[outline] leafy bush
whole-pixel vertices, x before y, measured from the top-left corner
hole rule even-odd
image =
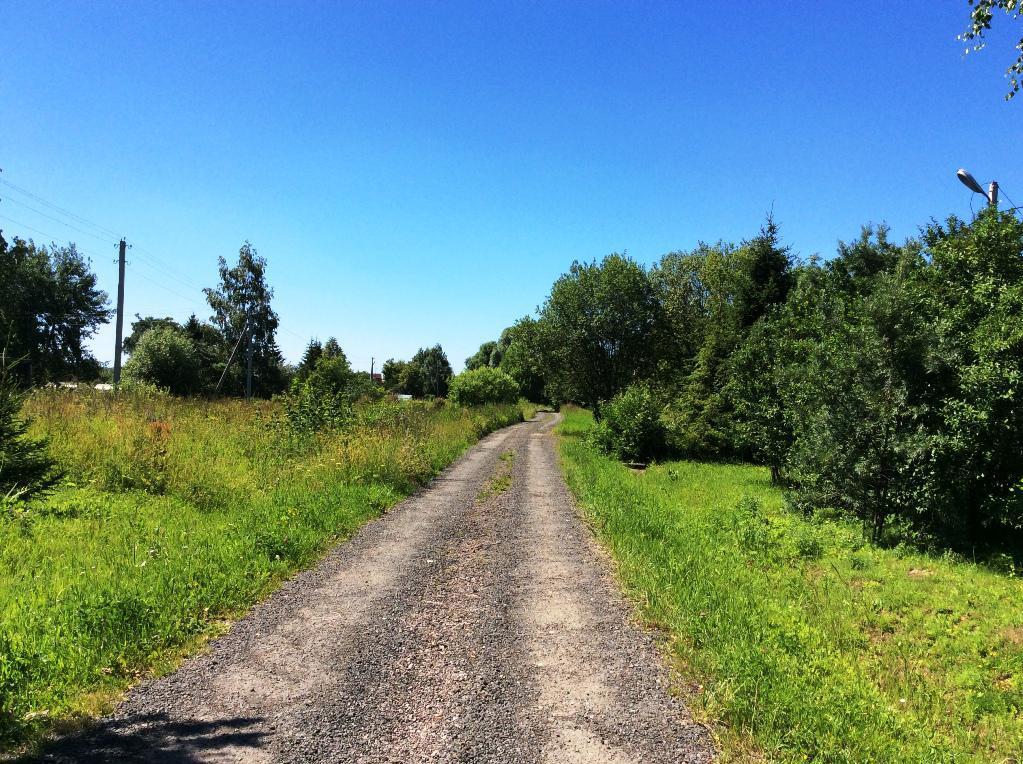
[[[147,330],[138,341],[124,368],[124,379],[130,384],[150,384],[178,395],[194,394],[200,390],[200,359],[194,342],[179,328],[160,325]]]
[[[352,402],[362,394],[362,388],[351,368],[349,361],[335,340],[331,339],[310,364],[310,368],[295,378],[287,395],[283,396],[284,411],[287,419],[293,429],[302,433],[341,428],[352,419]]]
[[[648,386],[636,384],[628,387],[616,396],[601,409],[602,418],[594,430],[593,442],[603,451],[625,461],[644,462],[662,453],[664,449],[664,428],[660,418],[661,409]]]
[[[466,371],[452,378],[447,395],[452,402],[464,406],[475,406],[488,404],[513,403],[518,399],[520,392],[519,386],[511,376],[496,368],[482,367]]]

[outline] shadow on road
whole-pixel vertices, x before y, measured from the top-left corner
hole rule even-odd
[[[266,734],[257,730],[263,719],[258,717],[237,717],[210,721],[204,720],[172,719],[165,714],[146,714],[119,719],[103,720],[78,734],[61,739],[48,746],[39,755],[19,760],[23,762],[106,762],[111,761],[177,763],[206,761],[229,749],[235,755],[244,758],[246,750],[259,749]]]

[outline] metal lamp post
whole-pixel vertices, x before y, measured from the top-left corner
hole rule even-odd
[[[990,206],[997,207],[998,201],[998,191],[999,189],[997,181],[990,181],[988,192],[985,192],[981,186],[967,170],[961,168],[957,170],[956,175],[963,184],[972,191],[985,197]]]

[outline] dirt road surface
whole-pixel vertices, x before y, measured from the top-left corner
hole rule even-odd
[[[669,691],[669,676],[651,639],[631,621],[631,611],[613,582],[606,560],[580,519],[559,471],[551,429],[557,416],[547,414],[488,436],[430,485],[329,553],[317,567],[298,575],[177,672],[136,687],[114,714],[80,737],[62,741],[43,756],[45,761],[248,762],[517,762],[562,764],[649,764],[711,761],[712,742]]]

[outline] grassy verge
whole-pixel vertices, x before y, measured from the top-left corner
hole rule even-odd
[[[684,462],[662,464],[639,475],[591,450],[583,440],[593,420],[583,411],[569,411],[560,428],[562,462],[569,484],[616,561],[620,579],[647,618],[670,634],[670,650],[688,675],[701,684],[693,705],[718,733],[726,760],[857,762],[1009,762],[1023,759],[1023,581],[949,556],[924,556],[905,549],[880,549],[865,544],[859,528],[842,521],[803,518],[787,511],[765,468]]]
[[[273,403],[187,401],[161,396],[136,396],[52,391],[38,393],[26,404],[35,435],[45,435],[69,478],[57,492],[24,508],[0,512],[0,748],[18,746],[105,708],[120,689],[252,605],[285,577],[316,559],[325,549],[425,483],[485,433],[521,419],[524,410],[514,406],[463,409],[416,402],[361,406],[351,427],[330,436],[299,436],[288,430]]]

